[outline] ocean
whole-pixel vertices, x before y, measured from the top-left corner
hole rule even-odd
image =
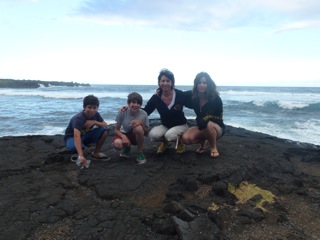
[[[117,113],[120,107],[126,105],[127,94],[134,91],[139,92],[143,97],[144,105],[157,89],[157,85],[100,85],[96,84],[89,87],[43,87],[36,89],[0,89],[1,113],[0,136],[50,135],[63,134],[66,127],[71,117],[82,109],[82,101],[84,96],[92,94],[98,97],[100,101],[99,111],[108,124],[113,124]],[[224,120],[225,124],[267,134],[281,138],[299,142],[311,143],[320,146],[320,88],[294,87],[268,87],[218,86],[224,109]],[[196,118],[192,109],[184,108],[185,116],[190,119]],[[181,90],[190,90],[193,86],[175,86]],[[149,118],[159,118],[159,114],[155,111]]]

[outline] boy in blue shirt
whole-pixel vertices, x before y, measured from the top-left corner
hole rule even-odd
[[[99,106],[99,102],[98,98],[92,95],[87,95],[83,100],[83,110],[72,117],[66,129],[64,138],[66,146],[70,151],[77,153],[82,165],[86,165],[86,159],[83,152],[83,147],[92,143],[96,143],[95,148],[91,155],[93,159],[109,160],[110,158],[100,151],[108,135],[108,131],[107,124],[103,119],[98,111]]]

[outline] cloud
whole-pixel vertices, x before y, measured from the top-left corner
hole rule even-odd
[[[149,0],[85,0],[78,12],[85,18],[109,24],[136,25],[199,31],[204,31],[224,29],[228,28],[251,27],[261,26],[278,29],[288,30],[292,25],[292,29],[296,29],[295,22],[314,22],[319,21],[320,1],[316,0],[293,0],[289,1],[269,0],[226,0],[222,1],[218,0],[169,0],[171,1]],[[314,25],[305,24],[300,27],[309,27]]]
[[[294,22],[287,24],[282,25],[280,26],[276,29],[271,32],[271,34],[276,33],[280,33],[286,31],[299,29],[303,29],[307,28],[316,27],[320,26],[320,20],[315,20],[317,21],[308,21]]]

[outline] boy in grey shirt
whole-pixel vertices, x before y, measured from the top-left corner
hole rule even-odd
[[[116,119],[115,134],[113,140],[113,145],[114,149],[118,150],[122,150],[120,157],[128,158],[131,149],[131,145],[137,145],[137,153],[138,151],[137,160],[138,164],[143,164],[147,161],[143,153],[144,136],[148,135],[149,125],[149,121],[147,113],[141,109],[142,101],[142,96],[138,93],[134,92],[129,94],[127,100],[128,108],[124,111],[120,111],[117,115]]]

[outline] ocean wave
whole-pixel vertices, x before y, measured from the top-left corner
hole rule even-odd
[[[8,89],[0,91],[0,96],[14,96],[35,97],[39,97],[51,99],[83,99],[84,96],[90,95],[92,94],[96,96],[100,99],[105,98],[120,99],[124,99],[126,100],[128,95],[131,91],[125,92],[120,92],[122,91],[117,92],[107,91],[103,92],[99,91],[87,91],[87,89],[81,91],[77,90],[71,91],[73,90],[65,91],[40,91],[42,90],[37,91],[31,90],[32,91],[26,90],[20,90],[20,91]],[[145,101],[149,99],[152,95],[152,93],[142,93],[141,95]]]
[[[257,110],[257,106],[260,110],[263,108],[268,108],[268,111],[274,111],[282,109],[287,110],[293,110],[302,109],[306,111],[311,110],[319,110],[320,108],[320,102],[310,103],[308,101],[302,102],[297,101],[293,100],[278,100],[274,101],[262,100],[251,100],[253,101],[248,101],[244,102],[240,101],[225,101],[224,104],[224,108],[237,109],[241,110],[250,109],[250,107],[253,111]]]
[[[311,143],[316,145],[320,145],[320,120],[316,119],[311,119],[304,122],[297,121],[290,123],[289,121],[285,127],[283,125],[265,122],[266,121],[242,121],[237,118],[233,118],[231,119],[227,119],[226,124],[234,127],[238,127],[246,129],[251,131],[258,132],[271,135],[280,138],[284,139],[288,139],[299,142],[304,142]]]
[[[4,110],[1,119],[0,136],[41,135],[62,134],[71,117],[83,108],[82,103],[83,97],[90,94],[96,95],[100,100],[100,106],[99,111],[105,120],[110,124],[114,123],[119,108],[126,103],[128,93],[135,91],[142,95],[144,104],[155,92],[156,86],[114,85],[93,85],[89,87],[73,88],[67,87],[53,87],[34,89],[0,89],[0,99],[3,110],[14,108],[14,115]],[[320,144],[320,121],[320,88],[299,88],[237,87],[224,87],[220,93],[224,108],[224,121],[228,125],[245,128],[249,130],[266,133],[274,136],[297,141]],[[187,119],[194,119],[195,115],[193,109],[183,108]],[[159,112],[155,111],[150,115],[150,119],[159,117]],[[176,87],[182,90],[191,90],[190,86],[184,88]]]
[[[319,90],[312,90],[315,92],[297,92],[297,89],[292,90],[291,88],[287,89],[286,88],[279,90],[275,91],[271,91],[268,87],[263,90],[255,91],[241,90],[243,91],[229,90],[221,93],[221,95],[223,102],[226,106],[230,105],[239,106],[244,106],[248,104],[252,104],[258,107],[271,107],[290,110],[307,108],[311,106],[315,108],[318,103],[319,105],[320,94]]]
[[[277,104],[280,108],[292,110],[295,109],[300,109],[309,107],[309,104],[307,103],[298,102],[290,101],[278,101]]]

